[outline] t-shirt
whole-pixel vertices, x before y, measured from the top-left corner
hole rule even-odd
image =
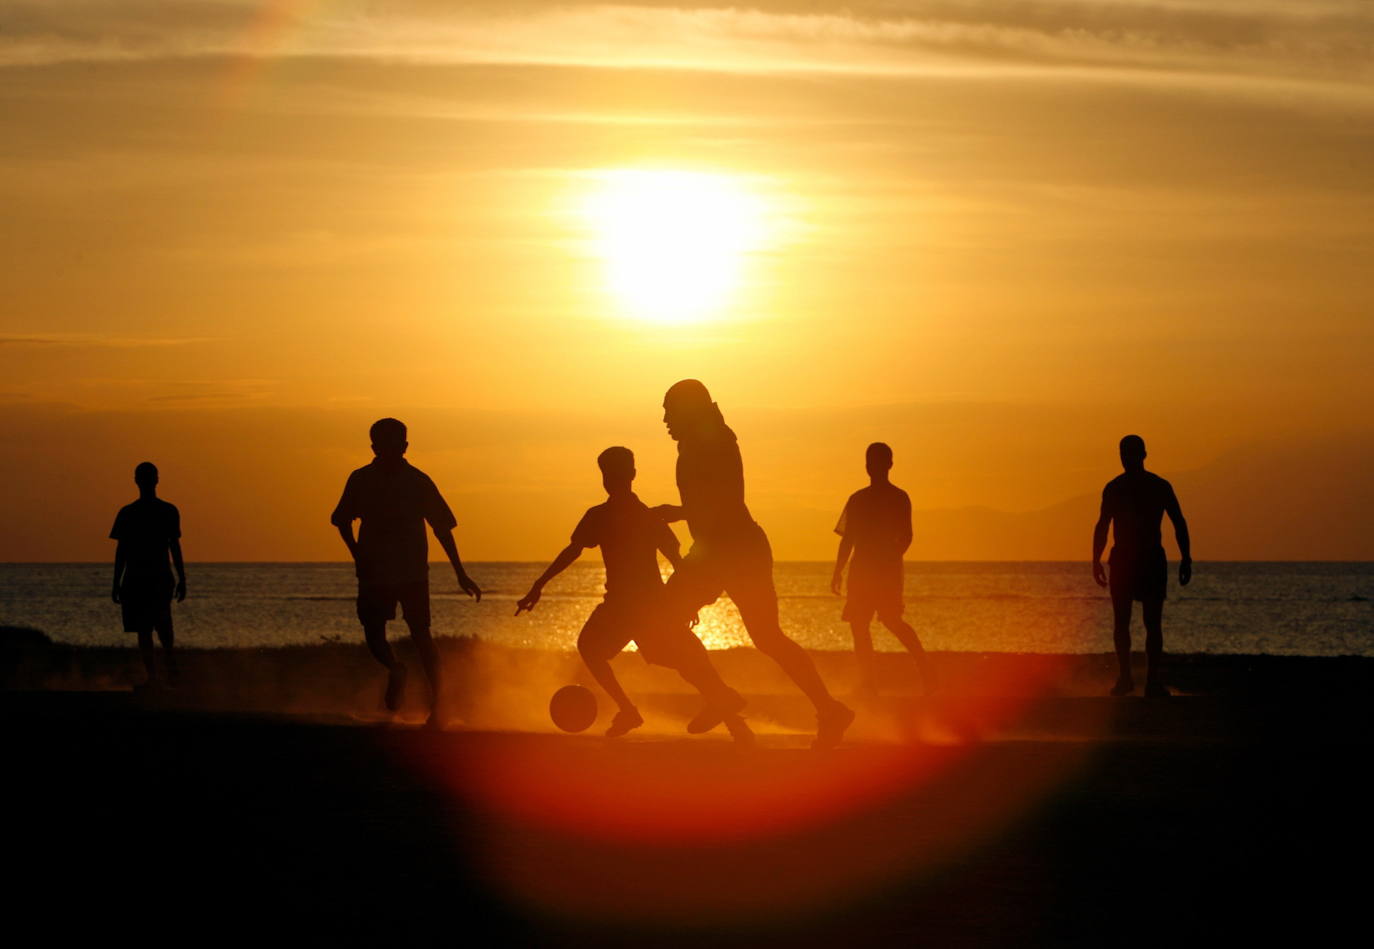
[[[409,582],[428,578],[428,544],[425,529],[427,521],[435,531],[451,530],[458,523],[432,480],[402,458],[399,463],[373,462],[351,473],[331,518],[335,526],[346,527],[355,519],[362,519],[358,534],[357,571],[360,580],[374,582]]]
[[[1111,518],[1113,525],[1114,557],[1134,557],[1153,553],[1162,549],[1161,522],[1167,507],[1178,504],[1173,489],[1168,481],[1150,472],[1126,472],[1106,484],[1103,493],[1102,514]]]
[[[109,536],[119,542],[119,549],[125,560],[125,576],[143,576],[170,575],[170,544],[181,536],[178,510],[173,504],[157,498],[145,499],[141,498],[119,509]]]
[[[911,504],[907,493],[893,484],[866,486],[850,496],[835,527],[835,532],[851,541],[854,546],[852,569],[857,571],[893,569],[900,571],[904,552],[911,542]]]
[[[676,547],[678,542],[670,527],[651,512],[635,494],[614,497],[587,510],[573,532],[572,543],[584,548],[600,547],[606,571],[606,599],[652,594],[663,587],[656,552],[661,547]]]
[[[736,436],[727,426],[705,439],[679,442],[676,477],[685,517],[695,543],[710,546],[733,546],[743,538],[751,537],[758,529],[745,503],[743,463]]]

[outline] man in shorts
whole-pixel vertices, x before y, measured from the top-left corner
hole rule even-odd
[[[1124,473],[1108,483],[1103,492],[1100,515],[1093,534],[1093,577],[1099,585],[1110,588],[1114,617],[1114,642],[1120,674],[1110,694],[1118,696],[1130,694],[1135,688],[1131,668],[1130,624],[1133,600],[1141,602],[1146,635],[1147,672],[1145,693],[1146,697],[1165,697],[1170,694],[1162,679],[1162,607],[1167,594],[1167,559],[1161,539],[1161,519],[1166,513],[1172,522],[1181,557],[1178,571],[1179,585],[1186,586],[1191,580],[1192,568],[1188,527],[1170,482],[1144,469],[1146,450],[1142,437],[1130,434],[1120,440],[1119,451]],[[1110,581],[1100,561],[1111,525],[1114,545],[1109,556]]]
[[[375,460],[351,473],[331,518],[353,558],[358,581],[357,612],[371,653],[390,673],[383,703],[391,712],[400,708],[408,669],[394,655],[386,638],[386,622],[394,618],[399,604],[429,682],[431,694],[430,726],[440,725],[441,667],[430,629],[428,549],[425,528],[427,522],[452,566],[461,592],[480,602],[481,590],[464,569],[452,533],[457,521],[432,480],[403,457],[408,448],[406,425],[395,419],[385,418],[374,423],[369,431]],[[353,520],[362,521],[355,540]]]
[[[772,577],[773,559],[769,540],[746,506],[743,464],[738,441],[706,387],[699,380],[687,379],[672,385],[663,398],[664,424],[678,447],[676,478],[682,504],[657,506],[652,511],[667,523],[686,519],[694,544],[666,585],[671,617],[688,618],[726,592],[738,608],[743,624],[758,650],[773,659],[814,705],[817,720],[816,749],[837,747],[855,716],[849,708],[831,696],[808,653],[781,629],[777,594]]]
[[[620,446],[604,450],[597,459],[608,499],[585,513],[572,534],[571,540],[517,604],[516,615],[535,608],[547,583],[576,560],[584,549],[600,547],[606,571],[604,600],[592,612],[578,636],[578,650],[591,674],[619,708],[607,731],[607,737],[619,737],[643,724],[642,716],[621,687],[609,663],[633,639],[645,661],[674,669],[701,693],[707,706],[688,726],[688,732],[700,733],[723,721],[737,742],[749,743],[753,736],[738,714],[745,701],[722,681],[704,646],[685,622],[670,621],[664,614],[664,596],[657,555],[660,551],[675,569],[681,564],[679,543],[672,530],[635,496],[631,486],[636,474],[633,452]]]
[[[154,631],[162,645],[167,666],[168,684],[175,686],[179,675],[175,656],[170,600],[184,601],[186,594],[186,577],[180,541],[179,511],[175,506],[157,497],[158,470],[153,463],[144,461],[135,467],[134,480],[139,490],[140,498],[120,509],[109,536],[116,541],[112,598],[121,608],[124,630],[137,634],[140,653],[146,670],[145,688],[156,686]]]
[[[845,567],[854,555],[849,570],[848,595],[842,617],[851,627],[860,674],[860,691],[869,696],[877,696],[874,653],[870,625],[875,615],[912,654],[927,692],[932,685],[928,663],[916,631],[903,619],[903,556],[912,541],[911,503],[908,494],[888,479],[893,462],[892,450],[886,443],[876,442],[868,446],[864,460],[871,484],[850,495],[834,531],[841,536],[831,586],[833,594],[841,596]]]

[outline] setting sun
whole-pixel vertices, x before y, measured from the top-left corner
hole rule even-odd
[[[607,289],[628,316],[659,323],[687,322],[714,316],[731,303],[743,279],[750,253],[759,249],[765,241],[764,201],[738,177],[700,172],[619,169],[600,173],[582,208],[604,269]]]

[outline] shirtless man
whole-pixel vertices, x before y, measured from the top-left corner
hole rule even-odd
[[[1189,584],[1192,572],[1190,541],[1187,525],[1171,484],[1145,469],[1146,447],[1139,435],[1128,435],[1121,439],[1119,451],[1124,473],[1108,483],[1103,492],[1100,516],[1093,534],[1093,577],[1100,586],[1110,588],[1114,617],[1114,644],[1119,666],[1119,677],[1110,694],[1118,696],[1130,694],[1135,688],[1130,662],[1130,624],[1133,600],[1141,602],[1146,635],[1147,674],[1145,696],[1162,698],[1170,694],[1162,679],[1162,611],[1167,592],[1168,564],[1161,537],[1162,515],[1169,515],[1181,556],[1177,575],[1181,586]],[[1101,561],[1110,524],[1113,531],[1114,545],[1109,557],[1110,581]]]

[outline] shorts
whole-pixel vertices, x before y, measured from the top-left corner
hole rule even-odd
[[[1164,600],[1167,596],[1168,561],[1164,549],[1160,547],[1152,551],[1128,555],[1114,547],[1109,556],[1109,586],[1113,600],[1142,601]]]
[[[171,603],[175,584],[171,574],[148,577],[129,577],[127,573],[120,587],[120,601],[123,624],[125,632],[145,632],[155,630],[169,630],[171,626]]]
[[[431,619],[428,578],[411,581],[372,581],[359,583],[357,599],[357,616],[364,626],[385,622],[396,618],[396,607],[399,602],[406,623],[412,630],[429,628]]]
[[[667,614],[674,619],[690,622],[700,608],[713,602],[724,592],[730,596],[739,612],[747,632],[756,646],[767,652],[783,637],[779,624],[777,596],[773,581],[771,547],[762,529],[754,525],[753,530],[743,534],[727,545],[716,544],[707,554],[695,545],[665,584],[665,592],[668,599]]]
[[[895,570],[883,565],[876,569],[851,566],[848,579],[847,597],[841,618],[846,622],[866,624],[876,615],[883,622],[900,620],[904,611],[902,566],[899,561]]]
[[[579,651],[590,658],[608,660],[619,654],[632,640],[638,645],[640,654],[646,662],[671,668],[678,668],[690,650],[697,647],[696,637],[687,623],[673,621],[664,614],[662,608],[665,604],[660,596],[648,601],[630,600],[605,600],[594,609],[581,630],[577,643]]]

